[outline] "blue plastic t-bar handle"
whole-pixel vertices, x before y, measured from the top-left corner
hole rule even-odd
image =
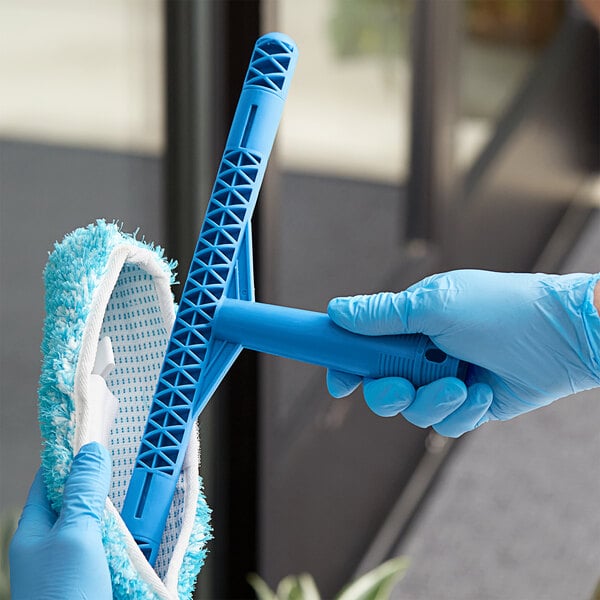
[[[468,364],[442,352],[427,336],[419,334],[401,335],[369,336],[352,333],[334,324],[326,314],[298,309],[225,298],[221,303],[213,324],[213,336],[256,351],[284,357],[370,378],[397,376],[409,379],[417,388],[442,377],[452,376],[465,380]]]
[[[150,563],[154,565],[194,422],[243,347],[266,352],[368,377],[403,376],[419,387],[443,376],[466,377],[467,364],[441,352],[425,335],[371,337],[354,334],[336,326],[325,314],[262,304],[254,302],[250,221],[275,136],[297,57],[297,50],[292,40],[283,34],[267,34],[256,43],[185,285],[121,514],[131,533]]]

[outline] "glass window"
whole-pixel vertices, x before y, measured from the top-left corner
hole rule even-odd
[[[102,2],[67,0],[58,0],[51,3],[30,0],[23,2],[5,2],[0,5],[0,87],[3,93],[0,111],[0,136],[14,138],[154,153],[161,152],[163,145],[162,41],[162,12],[160,0],[106,0]]]
[[[544,49],[549,45],[563,21],[565,10],[564,0],[525,1],[521,0],[469,0],[465,3],[460,77],[460,110],[456,134],[457,138],[456,157],[458,165],[464,169],[469,167],[491,137],[501,117],[521,88]]]
[[[290,35],[300,47],[300,58],[279,138],[282,167],[290,170],[334,174],[339,176],[399,182],[406,178],[408,159],[410,84],[409,37],[412,2],[408,0],[307,0],[300,2],[293,0],[282,0],[277,3],[278,27]]]

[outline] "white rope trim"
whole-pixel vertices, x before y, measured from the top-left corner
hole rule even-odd
[[[87,442],[90,429],[89,390],[89,378],[94,366],[97,344],[108,303],[123,267],[126,262],[135,264],[153,276],[160,309],[169,335],[175,320],[175,316],[170,289],[170,274],[163,270],[156,255],[150,250],[124,243],[117,246],[111,253],[108,260],[106,273],[94,293],[88,318],[83,332],[82,345],[75,374],[74,389],[74,417],[75,423],[74,454]],[[147,561],[110,499],[107,499],[106,508],[114,517],[126,540],[127,553],[134,567],[142,578],[162,600],[178,600],[177,590],[178,578],[195,520],[199,489],[198,478],[199,448],[197,426],[195,425],[186,455],[185,464],[190,466],[184,469],[184,508],[181,528],[176,545],[173,551],[164,583]]]
[[[197,423],[195,422],[192,430],[183,468],[185,493],[184,498],[184,507],[182,523],[179,536],[173,550],[164,582],[168,590],[177,596],[179,574],[195,521],[197,501],[200,491],[199,487],[198,470],[199,446],[199,437]]]

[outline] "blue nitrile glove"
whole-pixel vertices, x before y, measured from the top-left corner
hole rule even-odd
[[[48,503],[40,469],[36,475],[10,548],[10,574],[11,596],[13,600],[37,599],[42,600],[103,600],[112,598],[111,578],[102,542],[100,523],[109,489],[111,470],[110,458],[107,449],[95,442],[83,446],[73,461],[72,469],[66,480],[61,513],[57,516]]]
[[[562,275],[500,273],[474,270],[462,270],[431,276],[401,292],[333,299],[328,306],[329,317],[338,325],[356,333],[371,335],[422,333],[428,335],[441,350],[472,364],[465,383],[455,378],[444,378],[415,390],[411,383],[399,377],[365,381],[363,391],[368,406],[378,415],[391,416],[401,413],[411,422],[422,427],[432,426],[442,435],[456,437],[490,420],[506,420],[550,403],[561,397],[600,385],[600,318],[594,304],[594,290],[600,275],[578,274]],[[361,383],[361,379],[351,374],[329,371],[327,388],[334,397],[346,396]]]

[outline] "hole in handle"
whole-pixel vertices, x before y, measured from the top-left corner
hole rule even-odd
[[[437,348],[428,348],[425,353],[425,358],[430,362],[441,364],[447,359],[447,354],[441,350]]]

